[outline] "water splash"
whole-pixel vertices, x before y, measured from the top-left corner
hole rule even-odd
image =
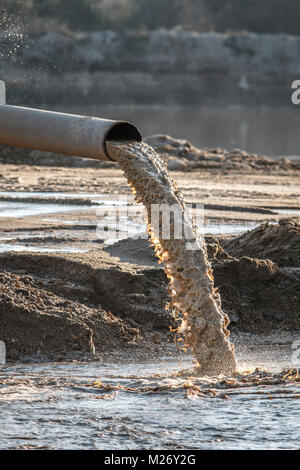
[[[107,147],[112,158],[118,162],[123,170],[137,202],[141,202],[145,205],[148,215],[148,230],[156,255],[164,265],[165,272],[170,281],[168,289],[172,300],[172,304],[177,315],[181,320],[181,324],[177,331],[184,334],[185,338],[184,345],[190,347],[197,360],[197,371],[199,375],[231,374],[236,371],[237,366],[233,346],[229,340],[229,332],[227,328],[229,320],[226,314],[222,311],[220,296],[214,286],[211,266],[208,260],[204,238],[198,234],[188,216],[183,197],[168,172],[166,166],[151,147],[144,143],[108,142]],[[173,216],[170,220],[170,236],[165,237],[160,223],[158,228],[153,226],[151,218],[151,209],[153,204],[164,204],[179,207],[181,213]],[[177,216],[183,223],[182,237],[178,239],[174,235]],[[191,242],[191,233],[193,237],[194,250],[186,248]]]

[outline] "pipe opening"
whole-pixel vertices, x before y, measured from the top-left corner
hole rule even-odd
[[[105,136],[104,141],[104,149],[107,156],[112,160],[109,155],[107,151],[106,144],[107,141],[114,141],[118,140],[122,141],[122,140],[142,142],[142,137],[138,128],[133,125],[129,123],[124,121],[125,122],[118,122],[109,130]]]

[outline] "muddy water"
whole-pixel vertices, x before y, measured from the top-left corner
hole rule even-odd
[[[137,202],[142,202],[147,209],[148,217],[148,232],[153,243],[156,255],[164,264],[165,272],[170,280],[169,289],[174,309],[181,320],[179,331],[185,335],[185,346],[190,347],[197,360],[197,372],[201,375],[224,373],[231,375],[236,369],[236,364],[233,345],[229,342],[228,318],[221,308],[221,299],[214,287],[212,272],[207,256],[204,237],[196,232],[192,222],[188,217],[182,195],[168,173],[166,166],[151,147],[143,143],[122,143],[108,142],[108,150],[113,159],[119,163],[135,196]],[[175,206],[178,211],[170,222],[170,233],[165,236],[163,232],[162,222],[157,221],[155,228],[151,213],[152,207],[159,204],[165,204],[169,206]],[[182,226],[182,236],[178,239],[175,226],[179,222]]]
[[[187,358],[181,363],[176,357],[162,358],[160,362],[134,363],[76,363],[32,365],[13,365],[0,369],[0,420],[1,424],[0,449],[36,449],[40,448],[59,449],[293,449],[299,448],[300,431],[299,422],[299,387],[288,373],[286,379],[273,373],[261,373],[241,374],[236,380],[213,379],[178,376],[177,372],[183,367],[190,367],[192,361]]]

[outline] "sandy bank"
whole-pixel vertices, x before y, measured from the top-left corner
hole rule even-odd
[[[145,138],[144,141],[153,147],[160,156],[167,164],[169,171],[182,171],[187,172],[208,170],[208,171],[225,174],[239,172],[239,173],[266,174],[296,174],[300,175],[300,163],[297,161],[291,161],[287,158],[273,159],[262,155],[252,154],[240,149],[225,150],[220,148],[208,149],[207,148],[201,149],[194,146],[188,141],[184,139],[177,139],[164,134],[157,134]],[[46,152],[16,148],[12,147],[0,146],[0,163],[10,163],[21,165],[60,166],[84,168],[115,168],[116,164],[110,162],[106,162],[63,155],[58,155]]]

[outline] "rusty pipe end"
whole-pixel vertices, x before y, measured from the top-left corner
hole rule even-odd
[[[129,141],[142,142],[142,136],[138,128],[130,123],[126,121],[118,121],[105,133],[103,141],[103,150],[108,159],[114,161],[110,156],[107,150],[106,145],[107,141]]]

